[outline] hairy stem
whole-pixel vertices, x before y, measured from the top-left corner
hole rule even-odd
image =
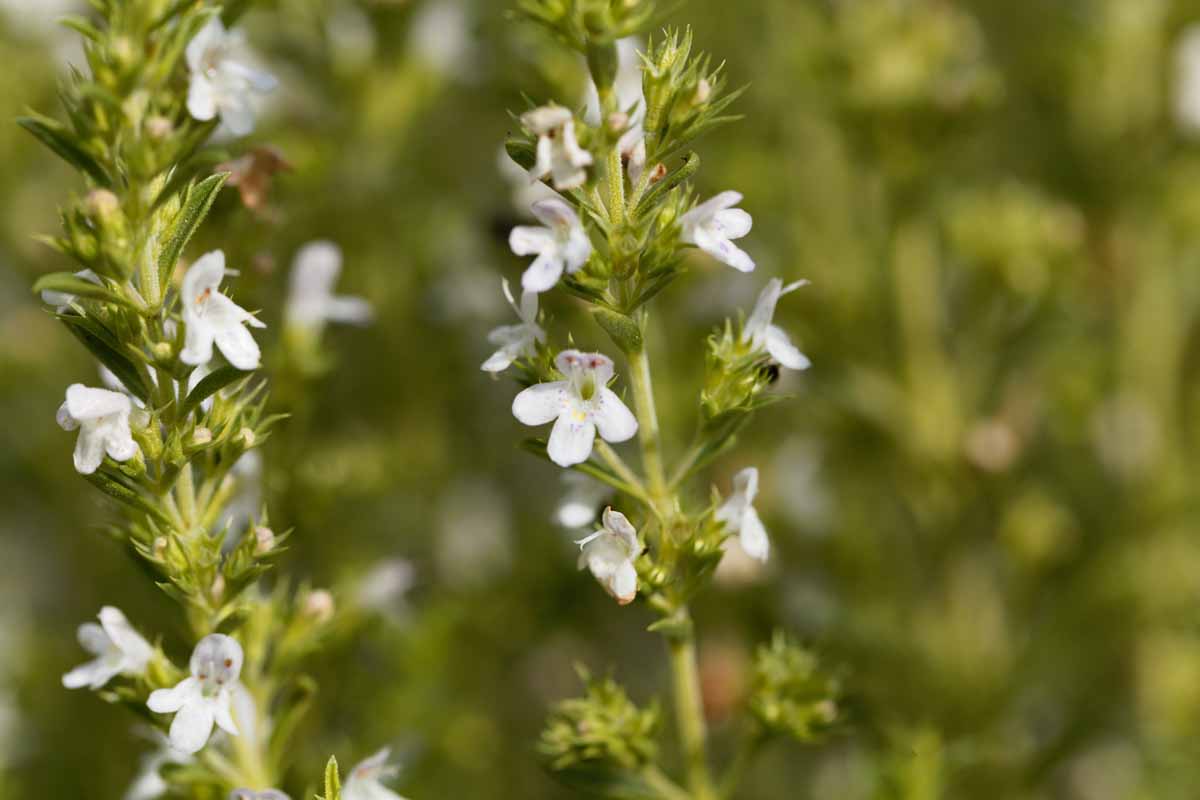
[[[662,455],[661,437],[653,393],[649,361],[646,352],[644,348],[628,354],[631,385],[639,427],[638,431],[649,492],[654,505],[661,516],[667,496],[667,487]]]
[[[685,764],[688,785],[694,800],[714,800],[717,796],[709,770],[706,749],[706,730],[699,679],[694,635],[689,632],[684,636],[672,637],[669,641],[676,715],[682,752]],[[683,619],[688,620],[688,613],[685,606],[676,613]]]

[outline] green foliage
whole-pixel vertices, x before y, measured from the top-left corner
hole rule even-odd
[[[756,656],[750,694],[750,709],[756,719],[771,733],[782,734],[803,742],[815,742],[839,720],[839,683],[822,670],[814,654],[792,641],[783,633],[776,633],[771,642],[760,646]]]
[[[610,678],[592,678],[581,669],[581,677],[585,684],[585,696],[561,701],[551,713],[538,744],[538,752],[549,768],[562,776],[569,783],[599,781],[601,776],[633,772],[654,762],[658,751],[655,737],[658,729],[660,712],[656,705],[641,709],[632,703],[621,686]]]

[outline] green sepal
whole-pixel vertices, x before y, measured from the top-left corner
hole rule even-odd
[[[643,337],[640,326],[633,318],[604,308],[600,308],[593,311],[593,315],[597,323],[605,330],[616,345],[627,355],[633,355],[641,352],[644,345]]]

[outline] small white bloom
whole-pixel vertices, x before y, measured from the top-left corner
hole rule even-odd
[[[355,596],[358,604],[365,608],[386,613],[398,609],[403,610],[407,604],[406,596],[416,584],[416,570],[412,563],[404,559],[397,558],[382,561],[375,564],[359,582]]]
[[[769,550],[769,540],[765,529],[753,505],[758,489],[758,470],[753,467],[748,467],[737,473],[734,478],[734,492],[716,511],[715,518],[720,522],[732,533],[738,534],[742,549],[751,557],[761,562],[767,561]]]
[[[132,404],[128,395],[103,389],[87,387],[81,384],[73,384],[66,390],[66,399],[57,412],[57,422],[64,431],[79,430],[74,456],[75,469],[81,474],[92,474],[99,468],[105,453],[118,462],[127,461],[138,453],[138,447],[132,438],[130,423]]]
[[[185,345],[180,357],[183,362],[190,365],[205,364],[211,360],[214,342],[228,362],[239,369],[248,370],[258,368],[260,361],[260,349],[245,325],[262,328],[266,325],[218,290],[225,274],[235,274],[226,270],[224,251],[216,250],[201,256],[188,270],[183,279],[181,292],[182,314],[186,329]]]
[[[155,713],[175,713],[169,732],[171,746],[185,753],[192,754],[203,748],[211,733],[214,723],[230,734],[237,735],[238,730],[233,717],[232,704],[244,658],[242,648],[236,640],[221,634],[212,634],[203,638],[195,647],[189,665],[191,675],[172,688],[155,690],[148,698],[147,705]]]
[[[622,605],[632,602],[637,593],[638,579],[634,562],[643,549],[635,529],[625,516],[609,507],[605,509],[602,518],[603,527],[586,538],[577,541],[581,548],[579,568],[587,567],[600,584]]]
[[[625,37],[616,42],[618,63],[613,89],[618,110],[624,113],[629,113],[631,120],[639,120],[645,115],[645,102],[643,90],[643,64],[639,49],[644,45],[638,37]],[[589,79],[585,99],[586,106],[585,121],[592,125],[599,125],[601,121],[601,109],[598,91],[594,82]]]
[[[612,489],[599,481],[583,473],[576,471],[563,472],[563,481],[568,487],[555,513],[555,520],[562,527],[571,529],[589,526],[595,521],[600,506],[612,493]]]
[[[596,433],[609,442],[623,442],[634,436],[638,429],[638,422],[626,405],[607,385],[613,374],[613,361],[602,354],[565,350],[558,355],[555,362],[558,370],[565,376],[565,380],[541,383],[527,388],[515,397],[512,408],[515,417],[525,425],[536,426],[555,421],[546,450],[551,460],[560,466],[567,467],[587,461],[591,454]]]
[[[592,244],[577,214],[569,204],[558,198],[548,198],[532,204],[531,211],[545,226],[517,226],[511,232],[509,240],[511,251],[518,256],[538,255],[522,276],[522,290],[538,293],[549,290],[558,282],[564,270],[570,275],[582,268],[592,253]]]
[[[187,764],[192,762],[192,757],[171,748],[168,738],[156,729],[148,729],[145,733],[157,745],[156,749],[141,758],[139,771],[124,794],[124,800],[154,800],[166,794],[170,787],[160,773],[161,768],[168,764]]]
[[[49,290],[43,290],[40,294],[42,301],[48,305],[54,306],[57,312],[61,314],[68,310],[77,299],[77,296],[69,293]],[[102,281],[95,272],[89,269],[84,269],[73,274],[77,277],[100,286]]]
[[[435,0],[423,4],[415,14],[409,32],[409,51],[419,61],[440,75],[453,78],[460,78],[469,74],[472,57],[472,38],[467,10],[460,0]]]
[[[507,280],[502,280],[502,289],[506,299],[521,321],[519,324],[499,326],[491,331],[488,336],[488,341],[500,348],[480,366],[483,371],[498,373],[506,369],[516,360],[523,357],[534,357],[537,352],[536,345],[546,341],[546,333],[537,322],[538,312],[538,297],[536,292],[522,291],[520,306],[515,302]]]
[[[511,158],[505,147],[500,146],[497,157],[497,167],[500,174],[511,190],[511,197],[514,208],[522,215],[527,215],[532,204],[543,199],[561,197],[548,186],[532,177],[528,171]]]
[[[550,105],[537,108],[522,115],[521,122],[532,133],[538,137],[536,162],[530,176],[537,181],[551,175],[553,187],[561,192],[581,187],[586,181],[586,168],[593,163],[592,154],[580,147],[576,139],[573,113],[562,106]]]
[[[1188,133],[1194,135],[1200,134],[1200,25],[1193,25],[1186,28],[1181,34],[1175,52],[1175,88],[1174,97],[1175,115],[1179,124]]]
[[[214,17],[188,44],[185,57],[191,74],[187,104],[188,110],[194,118],[204,121],[210,120],[219,115],[225,126],[236,136],[246,135],[254,129],[254,112],[253,103],[255,96],[272,91],[277,85],[276,79],[271,75],[250,65],[243,51],[242,38],[239,31],[226,31],[219,19]]]
[[[752,228],[752,219],[749,213],[735,207],[742,201],[742,195],[734,191],[725,191],[687,212],[680,219],[682,241],[697,246],[718,260],[742,272],[752,272],[755,268],[755,263],[749,255],[730,241],[746,236]]]
[[[120,610],[111,606],[104,606],[99,613],[100,624],[86,623],[78,628],[78,641],[83,648],[97,657],[93,660],[80,666],[63,675],[62,682],[64,687],[71,689],[87,687],[94,690],[103,687],[116,675],[137,676],[143,674],[153,654],[153,648],[132,626]]]
[[[352,770],[342,788],[342,800],[405,800],[401,796],[383,785],[381,780],[393,778],[398,771],[396,766],[387,764],[390,753],[390,748],[384,748],[373,755],[357,764]]]
[[[779,278],[772,278],[761,292],[751,315],[744,326],[741,336],[741,341],[760,351],[765,351],[780,365],[789,369],[802,370],[809,368],[812,362],[792,344],[787,333],[772,323],[777,302],[783,296],[803,286],[808,285],[808,281],[803,280],[784,286]]]
[[[290,800],[290,797],[282,791],[275,789],[269,789],[258,791],[243,788],[231,790],[228,800]]]
[[[319,329],[328,321],[363,325],[373,320],[372,308],[367,301],[359,297],[334,296],[333,289],[342,268],[342,252],[335,243],[321,240],[308,243],[299,250],[293,261],[286,312],[288,323],[302,327]]]

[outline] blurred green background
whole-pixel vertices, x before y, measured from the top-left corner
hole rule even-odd
[[[668,446],[678,453],[693,428],[707,331],[751,301],[768,276],[814,282],[782,303],[778,319],[816,364],[778,385],[794,399],[771,407],[707,480],[726,488],[736,468],[757,464],[765,481],[760,506],[775,548],[765,571],[729,564],[697,609],[705,694],[718,757],[728,757],[752,648],[779,627],[797,634],[839,670],[848,693],[844,729],[819,747],[772,746],[752,774],[742,797],[1059,799],[1194,798],[1200,781],[1200,493],[1197,489],[1200,393],[1200,65],[1183,45],[1200,4],[1181,0],[746,0],[689,0],[675,15],[748,91],[735,108],[747,118],[702,141],[701,194],[737,188],[757,223],[746,245],[760,266],[749,281],[702,258],[659,304],[650,338]],[[234,289],[244,306],[261,308],[276,408],[295,415],[266,446],[263,493],[275,529],[296,529],[280,570],[353,599],[369,569],[392,558],[412,564],[413,588],[313,666],[322,688],[293,780],[301,788],[333,751],[345,765],[391,743],[406,764],[396,787],[413,799],[567,797],[538,766],[533,746],[549,703],[578,691],[574,662],[614,674],[642,701],[666,687],[660,645],[638,605],[620,609],[576,566],[572,536],[551,520],[562,491],[559,472],[516,448],[526,434],[508,413],[515,387],[481,373],[489,327],[508,320],[498,281],[522,270],[504,242],[522,213],[499,166],[500,145],[523,96],[581,100],[582,65],[539,32],[507,21],[500,0],[278,0],[257,3],[245,20],[250,40],[283,84],[257,133],[233,150],[271,144],[292,164],[255,211],[226,190],[196,246],[221,247],[243,272]],[[95,381],[95,367],[27,289],[38,274],[69,267],[31,237],[55,229],[57,205],[78,188],[72,175],[14,124],[0,125],[0,640],[0,798],[120,798],[147,747],[124,711],[61,688],[59,675],[82,660],[74,628],[109,602],[177,650],[183,634],[172,608],[103,529],[112,509],[69,468],[73,440],[53,423],[66,384]],[[300,244],[335,239],[346,253],[342,290],[370,298],[379,316],[371,328],[328,331],[329,372],[300,377],[279,349],[287,270]],[[69,1],[0,0],[0,104],[12,119],[28,106],[55,113],[55,77],[79,50],[49,19]],[[554,297],[550,311],[586,347],[609,342],[566,298]]]

